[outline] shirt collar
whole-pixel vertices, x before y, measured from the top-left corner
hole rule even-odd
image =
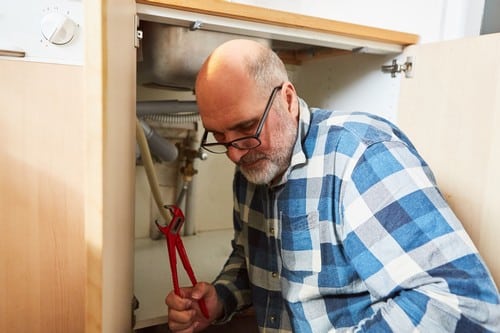
[[[309,107],[303,99],[298,98],[299,104],[299,120],[297,137],[294,146],[290,166],[292,168],[297,165],[302,164],[306,162],[306,156],[303,150],[302,142],[304,142],[308,132],[309,131],[311,115]]]

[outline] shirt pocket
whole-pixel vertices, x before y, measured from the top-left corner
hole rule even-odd
[[[282,215],[281,232],[281,254],[283,267],[291,273],[299,273],[304,274],[311,273],[317,273],[321,271],[320,228],[318,219],[319,215],[316,210],[305,215],[299,216],[290,216]]]

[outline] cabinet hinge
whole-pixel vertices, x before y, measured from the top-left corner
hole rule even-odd
[[[134,328],[136,323],[136,317],[135,312],[140,306],[139,301],[134,294],[133,297],[131,305],[132,305],[131,312],[131,327]]]
[[[405,78],[409,78],[413,77],[413,73],[414,61],[413,57],[409,56],[408,56],[405,63],[403,64],[398,64],[396,59],[393,60],[391,65],[382,65],[381,69],[383,73],[390,73],[392,78],[396,77],[396,74],[403,72],[405,73]]]
[[[199,20],[197,20],[193,22],[192,23],[189,28],[189,30],[194,31],[201,29],[203,25],[203,22]]]
[[[134,18],[134,27],[135,25],[134,34],[134,44],[135,48],[139,48],[140,46],[140,41],[142,40],[143,36],[143,31],[139,29],[139,26],[140,20],[138,15],[135,15]]]

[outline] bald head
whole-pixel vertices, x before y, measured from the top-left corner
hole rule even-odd
[[[242,84],[248,84],[250,79],[250,75],[247,69],[252,57],[255,57],[256,52],[259,52],[261,46],[257,43],[253,43],[245,40],[234,40],[220,46],[207,58],[199,72],[197,77],[195,89],[198,99],[204,93],[206,89],[223,91]]]
[[[203,99],[204,95],[213,93],[226,91],[239,94],[239,90],[244,90],[248,93],[250,89],[260,94],[265,95],[275,86],[283,82],[288,81],[286,70],[283,64],[279,58],[272,50],[261,44],[251,40],[237,39],[226,42],[215,49],[211,55],[207,58],[199,72],[197,77],[195,91],[196,89],[197,99]]]

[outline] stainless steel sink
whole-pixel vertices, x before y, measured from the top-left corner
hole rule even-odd
[[[142,61],[138,61],[138,83],[143,84],[152,84],[171,88],[193,90],[196,76],[204,60],[217,46],[229,40],[239,38],[252,39],[269,46],[269,40],[250,37],[227,33],[210,31],[201,29],[191,30],[189,28],[144,21],[140,24],[143,32],[143,39],[141,43]]]

